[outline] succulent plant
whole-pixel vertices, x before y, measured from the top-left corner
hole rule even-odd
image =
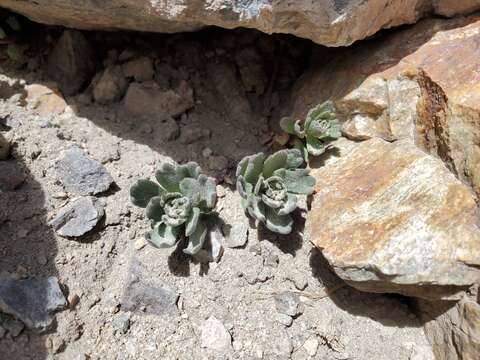
[[[187,254],[193,255],[201,249],[204,243],[208,230],[205,217],[213,211],[217,198],[215,181],[201,173],[201,169],[194,161],[183,165],[162,163],[156,172],[155,177],[158,183],[147,179],[142,179],[135,182],[130,190],[131,199],[133,204],[146,209],[146,217],[152,221],[152,229],[147,236],[148,242],[158,248],[174,247],[183,237],[188,237],[188,245],[183,251]]]
[[[308,195],[314,192],[315,179],[309,175],[309,169],[299,168],[305,163],[301,151],[297,149],[283,149],[267,157],[263,152],[243,158],[238,165],[236,173],[237,181],[237,189],[242,199],[242,205],[249,215],[266,225],[269,230],[282,234],[288,234],[292,231],[293,221],[291,214],[297,207],[297,195]]]
[[[302,151],[305,161],[308,161],[308,155],[318,156],[324,153],[328,148],[331,141],[336,139],[341,136],[340,124],[336,117],[334,105],[331,101],[327,101],[319,105],[309,111],[303,124],[298,120],[287,117],[281,119],[280,126],[286,133],[297,136],[294,142],[294,147]]]

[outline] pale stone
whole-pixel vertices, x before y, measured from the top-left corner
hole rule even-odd
[[[480,232],[478,226],[478,212],[475,195],[451,174],[439,160],[425,153],[406,141],[394,143],[389,143],[379,139],[372,139],[354,147],[346,156],[330,161],[323,167],[311,171],[317,180],[316,191],[306,226],[309,239],[320,249],[337,274],[350,285],[362,291],[396,293],[428,299],[458,299],[466,289],[480,278]]]
[[[212,316],[202,324],[201,331],[201,347],[215,350],[219,351],[223,351],[227,350],[231,348],[231,343],[232,339],[230,334],[221,321]]]
[[[217,26],[231,29],[239,27],[254,28],[267,33],[286,33],[309,39],[326,46],[343,46],[372,35],[381,29],[415,22],[421,17],[432,14],[450,16],[461,13],[470,13],[480,8],[478,1],[472,0],[457,1],[449,0],[372,0],[362,1],[298,0],[294,2],[285,0],[268,1],[194,0],[172,1],[157,1],[117,0],[105,2],[100,1],[48,0],[2,0],[2,6],[22,14],[38,22],[84,29],[122,29],[155,32],[180,32],[196,30],[208,26]]]

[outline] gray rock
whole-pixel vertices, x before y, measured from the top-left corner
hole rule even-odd
[[[202,324],[201,329],[201,347],[219,351],[223,351],[231,349],[231,343],[232,339],[230,334],[224,325],[221,321],[212,316]]]
[[[203,248],[193,256],[198,261],[203,263],[212,262],[218,262],[223,254],[224,249],[223,244],[225,241],[223,234],[218,226],[214,226],[209,232]]]
[[[130,320],[131,314],[128,312],[124,312],[116,316],[112,322],[112,327],[116,330],[124,334],[127,333],[130,327]]]
[[[278,313],[288,315],[292,317],[299,315],[303,312],[302,305],[298,295],[294,293],[290,292],[284,292],[273,296],[274,297],[276,308]]]
[[[181,131],[180,142],[187,145],[195,142],[200,140],[207,139],[211,136],[211,132],[207,129],[202,129],[202,128],[187,126],[189,127],[184,127]]]
[[[131,262],[127,281],[124,290],[121,302],[122,309],[126,311],[151,313],[156,315],[169,314],[177,314],[177,309],[176,304],[178,297],[177,291],[174,287],[163,282],[157,277],[153,277],[143,265],[135,257]]]
[[[106,104],[118,101],[122,98],[126,91],[128,86],[128,83],[123,74],[121,66],[112,66],[107,68],[106,68],[98,81],[94,87],[93,92],[93,96],[95,101],[102,104]]]
[[[211,170],[215,170],[219,171],[226,170],[228,167],[228,160],[226,157],[222,156],[210,156],[208,159],[208,166]]]
[[[0,136],[0,160],[5,160],[9,157],[10,153],[10,143],[7,138],[5,138],[1,133]]]
[[[95,69],[94,54],[93,50],[87,40],[80,31],[72,30],[65,30],[55,46],[48,60],[48,74],[56,81],[64,95],[69,96],[76,94],[91,78],[94,74]]]
[[[232,248],[243,247],[246,243],[248,239],[248,235],[249,227],[247,224],[241,223],[234,223],[231,227],[229,235],[227,238],[226,245],[227,247]]]
[[[0,191],[12,191],[18,188],[25,180],[26,176],[22,169],[18,165],[15,161],[0,161]]]
[[[176,121],[172,118],[170,117],[163,121],[162,121],[158,127],[158,129],[160,133],[160,137],[165,141],[171,141],[175,140],[179,137],[180,133],[180,128]]]
[[[6,335],[7,331],[4,327],[0,325],[0,339],[1,339]]]
[[[0,280],[0,310],[15,317],[23,322],[27,327],[41,332],[47,330],[50,326],[54,318],[54,312],[66,307],[67,303],[56,277],[47,277],[49,278],[20,280],[12,279],[6,279]]]
[[[194,106],[193,95],[193,91],[186,82],[182,81],[179,86],[175,89],[162,90],[154,84],[145,84],[131,83],[125,96],[124,101],[124,109],[131,115],[142,117],[153,117],[160,120],[165,119],[179,115]]]
[[[308,285],[307,277],[302,273],[296,270],[291,271],[293,272],[286,274],[285,279],[292,281],[297,289],[300,290],[304,290]]]
[[[66,151],[61,158],[56,161],[55,166],[56,173],[67,191],[73,193],[81,195],[94,195],[108,190],[113,182],[112,177],[101,163],[88,157],[80,148],[73,146]]]
[[[141,81],[139,82],[150,80],[153,78],[155,72],[153,65],[152,60],[147,57],[140,57],[142,58],[135,59],[127,62],[122,65],[123,72],[126,77],[133,77],[137,81]]]
[[[277,323],[278,321],[281,325],[282,324],[287,327],[291,326],[293,322],[293,318],[290,316],[285,314],[279,313],[278,313],[276,317]]]
[[[60,209],[58,213],[49,223],[59,235],[67,237],[79,237],[84,235],[93,230],[104,215],[104,203],[97,198],[88,196],[80,198],[72,202]]]

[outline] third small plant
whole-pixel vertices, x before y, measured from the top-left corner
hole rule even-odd
[[[236,173],[237,179],[237,189],[242,199],[242,205],[249,215],[265,225],[271,231],[282,234],[290,234],[293,228],[293,219],[291,214],[297,207],[297,195],[310,195],[314,192],[315,179],[309,175],[309,170],[300,167],[305,163],[301,151],[297,149],[283,149],[267,157],[263,152],[243,158],[238,165]]]
[[[288,134],[296,136],[293,143],[294,147],[301,151],[306,161],[308,161],[308,155],[318,156],[324,153],[328,148],[330,142],[341,136],[341,126],[337,118],[334,106],[331,101],[327,101],[311,109],[308,113],[304,122],[287,117],[283,118],[280,123],[281,128]]]

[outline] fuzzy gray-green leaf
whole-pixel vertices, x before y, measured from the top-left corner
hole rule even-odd
[[[306,144],[306,146],[308,153],[314,156],[318,156],[322,154],[326,151],[326,145],[316,138],[312,136],[307,135]]]
[[[194,207],[190,213],[189,218],[187,221],[186,226],[185,234],[186,236],[190,236],[195,230],[197,226],[198,221],[200,217],[200,209],[196,207]]]
[[[252,196],[249,200],[248,208],[247,208],[249,215],[261,222],[265,222],[266,220],[266,208],[261,199],[254,196]]]
[[[293,224],[293,218],[289,215],[278,215],[273,209],[267,208],[266,219],[265,223],[267,228],[272,231],[281,234],[285,235],[291,233]]]
[[[296,136],[302,139],[305,137],[305,132],[302,128],[301,121],[299,120],[297,120],[294,125],[294,131]]]
[[[198,205],[201,199],[201,186],[198,181],[198,180],[191,178],[184,178],[180,183],[180,193],[189,198],[194,206]]]
[[[288,194],[288,196],[287,200],[284,204],[280,209],[277,209],[278,215],[286,215],[294,211],[297,207],[297,196],[293,194]]]
[[[280,120],[280,126],[283,131],[289,134],[295,135],[295,120],[291,118],[287,117],[285,117]]]
[[[288,149],[287,158],[285,168],[290,169],[294,169],[300,167],[304,162],[304,160],[303,155],[301,150],[294,148],[296,149]]]
[[[195,231],[188,237],[189,240],[187,248],[186,248],[182,251],[187,254],[192,255],[198,252],[203,246],[207,233],[207,228],[203,222],[199,221],[197,224]]]
[[[263,164],[265,159],[265,155],[263,153],[259,153],[248,157],[248,163],[247,168],[246,168],[244,177],[246,182],[253,184],[257,182],[258,178],[262,172],[263,168]]]
[[[153,197],[161,195],[163,192],[161,188],[155,183],[149,180],[141,179],[134,183],[130,189],[130,194],[131,200],[133,204],[140,207],[145,208]]]
[[[204,208],[210,210],[214,208],[217,200],[216,185],[214,180],[202,174],[198,178],[199,183],[201,187],[201,202]]]
[[[179,185],[180,180],[177,175],[176,170],[176,166],[169,163],[162,163],[157,171],[156,170],[155,176],[159,184],[163,188],[168,192],[180,192]]]
[[[155,222],[160,222],[164,213],[162,204],[162,200],[161,196],[155,196],[150,199],[146,208],[146,214],[147,218],[154,221]]]
[[[288,150],[284,149],[284,150],[277,151],[277,152],[269,156],[268,157],[265,161],[263,165],[263,176],[264,178],[268,178],[272,175],[275,170],[286,167],[285,166],[287,161]]]
[[[290,170],[280,169],[275,172],[275,175],[281,177],[284,181],[286,188],[289,193],[309,195],[313,193],[315,184],[315,178],[309,175],[309,170],[305,169],[300,169]]]
[[[150,233],[149,237],[147,237],[147,241],[152,245],[157,248],[168,248],[174,246],[178,241],[180,237],[180,228],[172,227],[166,225],[162,223],[158,223]]]
[[[201,173],[201,169],[199,165],[197,163],[193,162],[188,162],[188,163],[181,165],[177,165],[176,172],[179,179],[180,181],[184,178],[192,178],[197,179]]]
[[[246,170],[249,162],[249,157],[245,157],[238,163],[236,171],[236,175],[237,179],[239,176],[244,176]]]

